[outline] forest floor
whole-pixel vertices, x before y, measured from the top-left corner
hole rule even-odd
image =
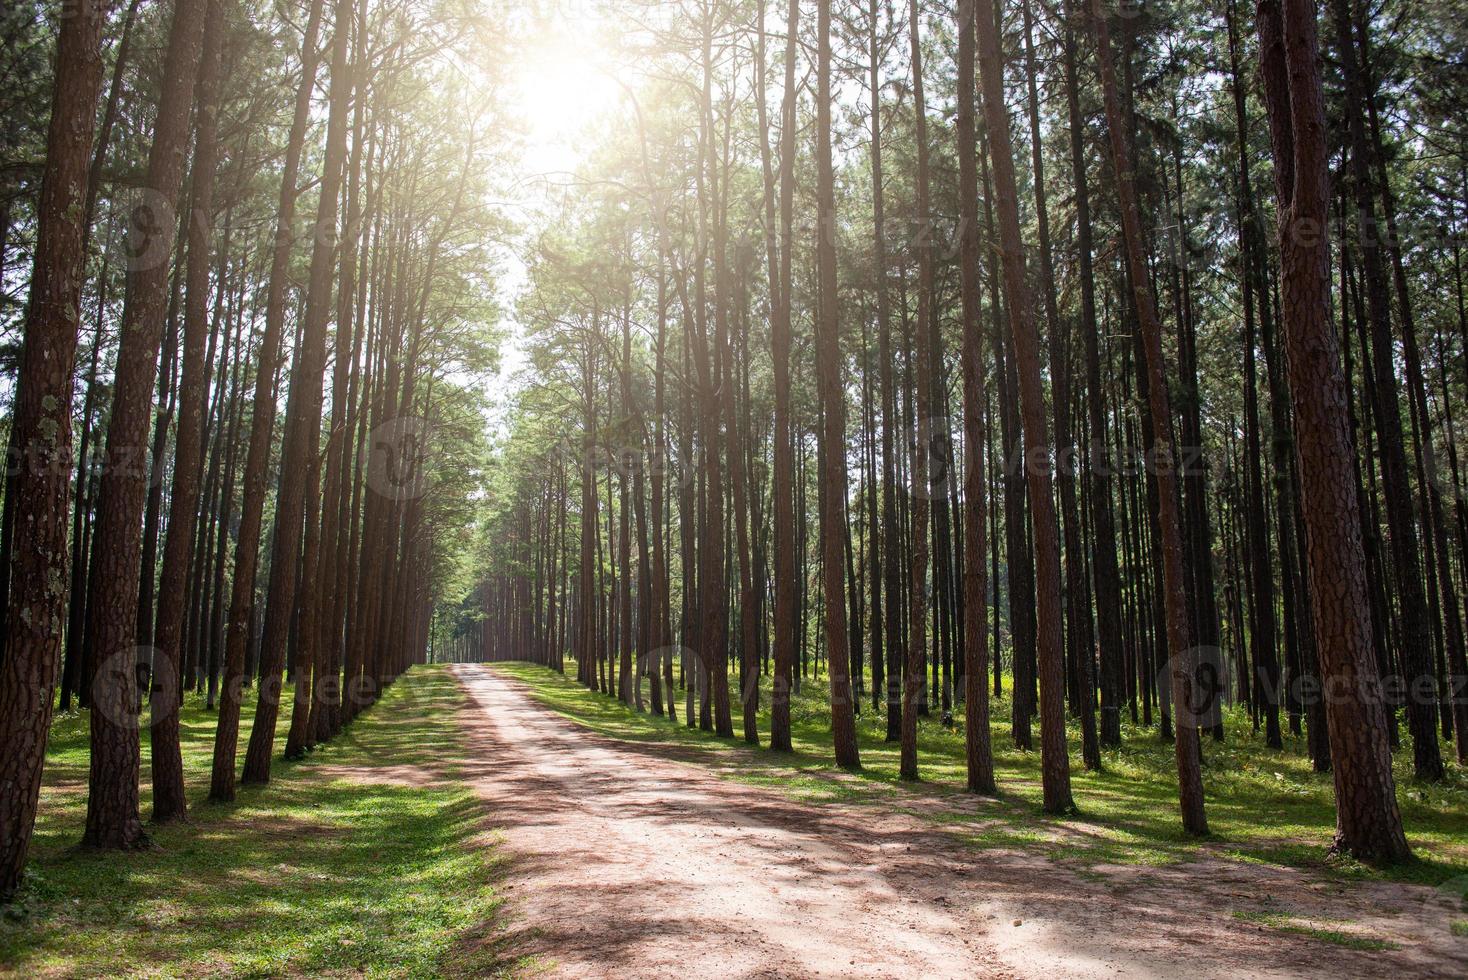
[[[465,753],[456,719],[468,707],[465,695],[444,668],[417,668],[405,675],[336,739],[299,762],[280,761],[290,704],[287,692],[271,783],[242,788],[235,804],[206,804],[215,717],[190,695],[182,714],[182,738],[191,809],[188,822],[148,828],[153,845],[135,854],[100,853],[77,848],[84,822],[88,757],[86,712],[62,715],[53,728],[28,876],[20,902],[0,916],[0,977],[164,976],[479,976],[503,973],[514,967],[485,936],[496,927],[499,857],[482,805],[458,777]],[[248,691],[242,723],[240,756],[248,739],[255,693]],[[143,730],[143,808],[148,812],[148,732]]]
[[[181,720],[192,811],[188,823],[149,828],[153,846],[132,854],[80,850],[88,760],[85,712],[59,717],[53,732],[29,877],[21,901],[0,916],[0,975],[32,977],[151,976],[559,976],[920,977],[1263,976],[1468,976],[1468,791],[1458,770],[1446,785],[1420,786],[1399,772],[1402,808],[1419,861],[1385,872],[1324,856],[1332,825],[1329,778],[1311,773],[1296,742],[1272,754],[1232,715],[1227,743],[1205,745],[1212,838],[1190,841],[1178,831],[1170,748],[1135,727],[1098,773],[1073,772],[1078,815],[1057,819],[1039,813],[1038,753],[1011,748],[1003,698],[994,703],[998,800],[963,793],[962,734],[926,719],[919,730],[924,784],[898,782],[896,753],[870,705],[858,720],[864,770],[847,774],[832,765],[823,685],[808,683],[793,701],[795,753],[774,754],[680,724],[639,713],[543,667],[500,664],[413,668],[339,738],[298,763],[277,763],[269,786],[244,788],[231,806],[204,803],[215,718],[190,696]]]
[[[1324,856],[1331,829],[1330,784],[1290,752],[1264,756],[1238,718],[1225,746],[1206,746],[1213,837],[1200,843],[1181,836],[1165,767],[1171,753],[1144,732],[1129,731],[1128,748],[1107,755],[1104,774],[1074,773],[1078,816],[1052,819],[1038,812],[1038,754],[1013,751],[999,723],[994,732],[1001,798],[988,801],[963,793],[961,738],[935,724],[923,726],[924,785],[898,783],[895,754],[869,708],[860,723],[864,771],[846,775],[829,763],[829,725],[815,684],[794,700],[796,753],[778,756],[634,711],[542,667],[502,663],[452,668],[480,708],[462,717],[474,764],[464,773],[491,810],[505,864],[500,955],[527,956],[556,976],[660,976],[695,972],[723,976],[1046,976],[1252,976],[1468,976],[1468,813],[1461,786],[1421,787],[1404,782],[1403,809],[1420,861],[1385,873]]]

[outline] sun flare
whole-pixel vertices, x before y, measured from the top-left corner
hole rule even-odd
[[[5,0],[0,15],[0,597],[0,980],[25,976],[568,976],[1019,977],[1085,974],[1468,975],[1468,470],[1468,16],[1468,0],[1096,0]]]
[[[530,176],[571,172],[581,157],[588,135],[615,110],[626,94],[626,70],[614,57],[595,21],[550,26],[531,35],[518,53],[510,84],[513,113],[521,129],[523,142],[522,171]]]

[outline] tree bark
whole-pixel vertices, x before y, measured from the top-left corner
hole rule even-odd
[[[1167,661],[1176,717],[1174,749],[1179,781],[1180,808],[1185,831],[1195,835],[1208,834],[1202,784],[1197,719],[1186,715],[1190,708],[1203,712],[1207,707],[1195,704],[1194,652],[1190,648],[1187,599],[1177,488],[1176,459],[1172,438],[1172,416],[1161,341],[1161,324],[1153,302],[1143,251],[1139,208],[1134,183],[1134,159],[1118,96],[1106,13],[1093,9],[1093,21],[1127,261],[1146,364],[1156,489],[1163,577],[1164,612],[1169,653]]]
[[[780,133],[779,206],[779,246],[774,246],[775,230],[770,230],[771,259],[771,344],[774,406],[772,503],[774,519],[774,621],[770,748],[780,751],[791,751],[790,695],[796,642],[797,583],[795,579],[794,468],[790,412],[791,390],[790,372],[793,216],[796,110],[795,66],[800,9],[799,0],[788,0]]]
[[[1337,804],[1336,848],[1366,861],[1402,861],[1410,856],[1396,800],[1379,677],[1372,656],[1369,610],[1339,343],[1329,323],[1328,155],[1314,6],[1303,0],[1259,0],[1257,14],[1264,95],[1269,117],[1278,198],[1281,288],[1305,518],[1314,630],[1318,642],[1322,680],[1337,693],[1328,700],[1329,730]]]
[[[913,246],[919,261],[915,359],[916,379],[909,509],[911,543],[909,572],[908,639],[904,666],[900,748],[900,776],[908,780],[917,780],[917,718],[924,685],[923,669],[927,640],[927,568],[929,560],[929,500],[935,488],[929,474],[929,457],[933,434],[930,329],[933,272],[931,216],[929,212],[929,169],[919,7],[917,0],[909,0],[909,31],[916,154]]]
[[[67,600],[67,520],[71,463],[71,405],[85,253],[84,185],[93,144],[94,123],[102,76],[102,37],[107,5],[99,0],[70,8],[60,20],[55,79],[37,216],[37,236],[12,423],[11,446],[19,463],[12,486],[14,522],[24,530],[6,554],[10,576],[0,662],[0,784],[7,788],[0,796],[0,902],[9,902],[20,883],[35,820]]]
[[[1092,576],[1094,588],[1101,691],[1099,745],[1114,748],[1121,745],[1121,708],[1125,695],[1125,657],[1121,621],[1122,605],[1115,533],[1111,505],[1111,455],[1107,440],[1106,394],[1102,381],[1093,261],[1094,251],[1088,180],[1083,142],[1083,123],[1080,110],[1077,53],[1072,27],[1066,24],[1064,46],[1069,138],[1076,213],[1076,248],[1078,255],[1081,307],[1081,325],[1086,364],[1086,401],[1088,436],[1087,494],[1091,521]]]
[[[1419,779],[1437,781],[1445,776],[1437,734],[1435,698],[1421,696],[1427,690],[1423,679],[1433,677],[1427,604],[1417,552],[1417,530],[1413,518],[1394,358],[1390,301],[1382,259],[1364,124],[1365,105],[1348,0],[1332,0],[1338,38],[1336,49],[1346,88],[1346,118],[1356,215],[1371,334],[1371,364],[1376,386],[1377,420],[1383,485],[1393,569],[1400,600],[1400,654],[1406,682],[1408,723],[1413,736],[1414,770]],[[1287,40],[1291,23],[1288,5],[1284,5]]]
[[[213,755],[209,799],[220,803],[234,800],[238,731],[247,649],[250,643],[262,522],[276,406],[276,377],[279,367],[295,206],[298,194],[296,181],[319,59],[316,42],[324,0],[313,0],[302,40],[302,71],[281,179],[266,305],[266,327],[257,350],[257,367],[250,432],[244,467],[243,492],[235,550],[235,564],[226,627],[224,666]]]
[[[960,0],[957,9],[958,48],[957,61],[957,137],[959,166],[960,294],[963,318],[964,451],[963,524],[964,544],[963,567],[964,611],[963,634],[967,789],[987,796],[997,793],[990,736],[990,717],[987,679],[989,658],[987,612],[985,437],[983,419],[986,403],[980,302],[977,151],[975,117],[975,0]]]
[[[145,186],[153,197],[134,216],[128,244],[134,260],[129,272],[114,383],[114,398],[104,454],[87,619],[88,644],[95,660],[88,807],[84,844],[104,848],[136,848],[147,843],[138,813],[139,740],[136,707],[135,652],[141,540],[140,522],[148,489],[147,456],[152,389],[168,295],[168,277],[177,203],[187,154],[189,122],[209,0],[180,0],[175,4],[163,76],[165,81],[156,118]]]
[[[1065,728],[1064,673],[1061,627],[1061,576],[1057,518],[1052,490],[1050,441],[1040,373],[1038,341],[1027,280],[1019,215],[1013,152],[1003,90],[1003,63],[997,33],[986,28],[996,22],[993,0],[974,0],[979,25],[978,52],[983,106],[988,133],[1000,232],[999,250],[1009,308],[1010,330],[1013,339],[1023,419],[1025,470],[1033,525],[1036,578],[1037,663],[1039,667],[1043,798],[1046,813],[1063,813],[1073,811]]]
[[[159,589],[160,601],[154,639],[156,650],[152,685],[151,758],[155,823],[185,818],[187,812],[179,731],[180,642],[185,608],[182,600],[198,510],[199,479],[203,455],[204,413],[207,390],[206,340],[215,174],[217,162],[217,96],[220,79],[220,55],[227,14],[227,0],[211,0],[204,30],[203,49],[196,94],[195,146],[192,167],[192,210],[187,223],[186,293],[183,328],[183,348],[173,483]]]
[[[831,0],[818,0],[817,119],[817,274],[819,301],[816,336],[818,395],[823,408],[821,451],[827,465],[821,468],[821,528],[824,631],[827,652],[834,749],[837,764],[846,769],[860,769],[852,690],[847,663],[847,627],[842,584],[844,537],[842,517],[847,487],[845,455],[845,396],[842,381],[843,360],[840,348],[836,241],[838,233],[832,153],[831,112]]]

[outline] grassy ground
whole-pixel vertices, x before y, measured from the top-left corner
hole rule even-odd
[[[1297,924],[1290,917],[1277,913],[1254,913],[1234,912],[1233,917],[1242,921],[1252,922],[1286,934],[1304,936],[1334,945],[1365,952],[1374,952],[1401,948],[1398,944],[1389,941],[1360,936],[1340,930]]]
[[[1446,783],[1426,786],[1410,777],[1410,753],[1397,754],[1398,797],[1417,862],[1384,871],[1325,855],[1335,828],[1331,777],[1313,773],[1300,738],[1288,741],[1284,751],[1269,750],[1242,713],[1227,716],[1225,743],[1205,742],[1204,779],[1212,837],[1201,843],[1184,835],[1180,826],[1172,745],[1162,743],[1154,732],[1124,724],[1124,747],[1104,753],[1102,773],[1087,773],[1080,766],[1079,728],[1070,730],[1073,791],[1079,815],[1061,819],[1042,815],[1037,729],[1034,752],[1014,749],[1009,731],[1007,699],[991,700],[996,773],[1002,796],[998,806],[959,806],[965,778],[962,726],[947,730],[934,718],[920,720],[918,763],[927,786],[917,793],[898,781],[898,746],[885,742],[885,719],[866,702],[857,722],[863,771],[850,778],[833,766],[826,685],[808,682],[792,701],[793,754],[753,753],[741,743],[684,726],[682,691],[677,702],[679,724],[631,710],[574,682],[574,665],[568,664],[567,677],[529,664],[498,664],[493,668],[530,684],[537,699],[577,723],[615,738],[683,745],[729,778],[764,784],[813,801],[863,802],[881,799],[939,823],[957,825],[974,846],[1038,848],[1084,875],[1103,865],[1166,865],[1204,855],[1323,871],[1333,876],[1401,880],[1436,885],[1468,872],[1468,773],[1453,765]],[[761,693],[760,731],[768,737],[768,686]],[[736,690],[734,726],[740,730]]]
[[[24,976],[207,976],[347,975],[432,976],[494,972],[493,945],[482,942],[496,909],[491,849],[482,841],[483,815],[472,794],[450,782],[459,742],[453,715],[463,704],[463,692],[442,667],[419,667],[403,677],[340,738],[297,764],[276,762],[270,785],[244,788],[235,805],[204,804],[215,717],[191,699],[183,710],[182,738],[192,809],[188,823],[150,829],[155,847],[136,854],[95,853],[76,849],[83,827],[88,759],[86,717],[75,713],[57,720],[52,736],[28,883],[19,904],[0,920],[0,972]],[[144,730],[145,816],[148,748]]]

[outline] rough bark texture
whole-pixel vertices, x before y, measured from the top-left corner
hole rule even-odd
[[[1305,0],[1261,0],[1257,7],[1263,84],[1275,166],[1281,257],[1281,295],[1296,430],[1314,630],[1318,644],[1322,682],[1336,693],[1327,703],[1337,809],[1337,847],[1364,860],[1399,861],[1410,856],[1396,800],[1380,682],[1373,657],[1363,545],[1361,541],[1346,393],[1339,343],[1329,321],[1329,244],[1326,230],[1330,198],[1325,113],[1319,72],[1315,8]]]
[[[1060,316],[1051,245],[1040,112],[1041,99],[1036,79],[1034,41],[1034,18],[1029,0],[1022,4],[1033,190],[1037,223],[1038,255],[1049,352],[1057,468],[1054,479],[1058,490],[1063,541],[1067,671],[1072,713],[1080,714],[1083,764],[1090,771],[1100,771],[1101,763],[1095,708],[1095,643],[1082,539],[1082,523],[1076,491],[1075,468],[1076,449],[1073,438],[1072,375],[1068,321]]]
[[[315,667],[322,639],[320,633],[322,608],[315,584],[320,582],[322,559],[321,509],[316,504],[320,483],[319,423],[309,432],[305,464],[307,470],[303,492],[307,500],[304,510],[305,525],[300,566],[301,583],[297,622],[297,635],[292,662],[294,685],[291,718],[284,755],[288,760],[303,757],[306,750],[311,705],[316,684]],[[399,601],[406,602],[406,597],[400,597]]]
[[[1239,196],[1238,217],[1240,232],[1242,303],[1244,308],[1245,442],[1244,450],[1247,538],[1246,557],[1250,607],[1253,611],[1250,639],[1253,668],[1248,690],[1238,693],[1252,701],[1257,725],[1258,713],[1264,714],[1266,744],[1275,749],[1283,748],[1279,719],[1280,678],[1274,584],[1268,547],[1268,522],[1263,493],[1263,450],[1260,428],[1254,283],[1260,258],[1257,252],[1260,236],[1250,176],[1245,95],[1239,64],[1239,43],[1232,0],[1228,8],[1228,28],[1239,158]]]
[[[963,318],[964,450],[963,525],[964,543],[962,577],[964,604],[963,631],[963,661],[967,786],[970,792],[996,794],[990,732],[990,716],[987,681],[989,660],[987,610],[985,443],[982,418],[987,399],[984,387],[979,271],[978,198],[974,101],[975,43],[974,0],[960,0],[957,10],[958,47],[957,126],[961,231],[960,248],[960,296]]]
[[[978,51],[983,106],[990,145],[995,201],[1000,227],[1000,253],[1020,392],[1026,481],[1032,517],[1036,578],[1036,637],[1040,698],[1043,796],[1045,811],[1057,814],[1073,810],[1065,729],[1064,672],[1061,627],[1061,576],[1057,517],[1052,488],[1049,433],[1040,370],[1038,343],[1027,279],[1020,224],[1013,153],[1003,89],[1003,63],[997,34],[986,27],[995,23],[993,0],[974,0],[978,24]]]
[[[821,467],[821,533],[825,636],[828,656],[834,749],[838,765],[852,769],[861,767],[854,718],[855,707],[848,667],[846,615],[843,596],[844,542],[843,504],[846,499],[845,434],[845,402],[841,379],[843,363],[840,346],[836,248],[837,224],[831,136],[831,0],[820,0],[818,7],[817,163],[818,177],[817,267],[820,302],[816,332],[818,392],[823,409],[821,449],[828,465]]]
[[[1412,694],[1423,678],[1433,677],[1427,602],[1418,555],[1418,531],[1413,515],[1396,374],[1388,285],[1380,251],[1380,231],[1377,222],[1363,118],[1364,106],[1356,46],[1351,38],[1349,2],[1332,1],[1339,39],[1336,49],[1346,85],[1346,111],[1357,225],[1371,337],[1371,363],[1363,366],[1374,373],[1383,496],[1388,524],[1388,542],[1399,599],[1399,649],[1406,682],[1408,723],[1413,736],[1414,770],[1419,779],[1440,780],[1445,775],[1437,734],[1434,699]],[[1288,6],[1284,9],[1286,48],[1291,44]]]
[[[10,577],[0,668],[0,800],[0,903],[10,900],[19,885],[34,824],[66,611],[68,570],[67,531],[71,461],[71,407],[84,255],[84,193],[102,76],[101,40],[106,6],[99,2],[78,4],[60,21],[56,75],[37,216],[37,237],[10,441],[19,463],[13,480],[14,519],[23,532],[12,541]]]
[[[771,344],[774,381],[773,481],[774,541],[774,635],[772,640],[774,667],[771,701],[771,748],[788,752],[791,748],[790,698],[796,639],[797,585],[795,574],[794,464],[790,415],[791,303],[794,171],[796,100],[795,65],[800,0],[790,0],[787,10],[785,58],[781,119],[779,196],[780,200],[780,251],[777,277],[772,280],[776,297],[772,303]]]
[[[187,223],[187,256],[183,333],[183,346],[173,484],[159,588],[160,600],[154,637],[156,647],[152,686],[151,761],[153,784],[153,820],[160,822],[184,818],[186,809],[177,707],[181,696],[180,644],[185,610],[185,582],[195,530],[203,455],[204,413],[208,387],[206,353],[213,196],[217,158],[217,98],[221,44],[227,0],[212,0],[206,21],[196,100],[195,148],[192,166],[192,212]]]
[[[756,644],[757,614],[749,525],[745,459],[735,398],[736,385],[732,377],[726,377],[721,389],[721,401],[725,424],[725,443],[731,477],[732,503],[734,511],[736,562],[739,587],[738,599],[739,621],[740,696],[744,742],[753,745],[759,744],[757,723],[758,701],[758,656]],[[737,373],[728,324],[724,321],[717,330],[720,356],[730,373]]]
[[[234,799],[239,719],[246,658],[254,612],[255,583],[276,405],[275,380],[279,367],[294,213],[297,196],[296,180],[318,62],[316,39],[324,0],[313,0],[302,42],[302,75],[282,173],[266,307],[266,326],[259,345],[250,434],[245,460],[239,529],[236,536],[235,566],[226,625],[225,655],[211,774],[210,800],[226,802]]]
[[[1168,656],[1166,666],[1170,678],[1175,716],[1174,752],[1178,773],[1180,806],[1183,826],[1190,833],[1200,835],[1208,833],[1201,776],[1198,718],[1193,715],[1204,707],[1196,704],[1184,563],[1170,399],[1161,343],[1161,324],[1152,297],[1144,255],[1139,207],[1134,184],[1133,156],[1118,96],[1108,26],[1103,13],[1093,11],[1093,20],[1126,255],[1140,332],[1139,341],[1145,352],[1148,400],[1152,427],[1152,461],[1157,493],[1156,512],[1163,569],[1162,584]]]
[[[188,145],[189,122],[209,0],[180,0],[175,4],[145,185],[150,197],[134,216],[129,233],[130,267],[99,495],[99,508],[87,618],[88,644],[94,661],[91,723],[91,759],[85,845],[127,849],[147,843],[138,813],[139,738],[136,711],[135,651],[141,540],[140,522],[148,489],[148,441],[152,411],[152,391],[168,296],[168,277],[176,210]]]
[[[900,773],[903,779],[917,779],[917,719],[924,687],[923,667],[927,641],[927,569],[929,561],[929,499],[935,489],[929,475],[929,458],[933,434],[930,329],[933,264],[929,206],[928,154],[919,8],[917,0],[909,0],[909,32],[914,111],[914,140],[916,145],[914,250],[918,253],[918,267],[915,364],[915,416],[912,431],[912,457],[909,481],[910,555],[908,605],[909,634],[904,665],[900,747]]]
[[[886,705],[887,724],[886,741],[891,742],[900,739],[901,687],[904,660],[901,610],[901,535],[898,523],[896,498],[897,470],[894,432],[898,424],[894,390],[889,301],[886,282],[888,267],[886,252],[883,174],[880,65],[882,60],[879,42],[877,0],[870,0],[868,10],[871,107],[871,166],[875,313],[877,321],[879,386],[882,411],[881,547],[885,554],[882,567],[886,658],[884,669],[885,690],[879,692]]]
[[[349,31],[352,16],[350,0],[337,0],[331,64],[331,93],[327,137],[301,341],[302,350],[293,373],[287,407],[287,427],[277,499],[269,596],[261,645],[262,671],[256,710],[242,777],[247,784],[269,781],[271,753],[279,710],[280,674],[284,660],[286,638],[297,589],[298,561],[306,510],[319,508],[319,473],[312,458],[319,434],[322,409],[326,337],[334,296],[332,277],[338,213],[346,150],[347,115],[352,79],[347,71]],[[308,624],[314,641],[315,619]],[[314,608],[316,600],[313,594],[307,600]]]
[[[1071,159],[1076,213],[1076,246],[1080,276],[1081,325],[1086,364],[1086,405],[1089,442],[1087,484],[1091,531],[1092,574],[1096,609],[1096,636],[1100,668],[1100,712],[1099,739],[1101,746],[1118,747],[1121,743],[1120,719],[1126,684],[1121,617],[1123,608],[1111,503],[1110,454],[1107,443],[1106,394],[1102,384],[1099,338],[1100,329],[1096,307],[1091,214],[1080,108],[1076,47],[1072,30],[1066,25],[1064,52]]]

